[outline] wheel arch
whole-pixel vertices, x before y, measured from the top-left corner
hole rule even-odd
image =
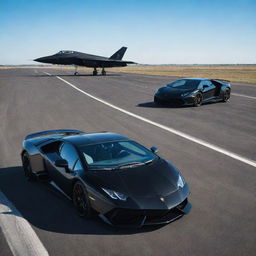
[[[70,196],[73,201],[73,192],[75,184],[79,181],[80,182],[84,184],[85,184],[80,178],[76,177],[74,177],[72,181],[71,192]],[[86,189],[86,186],[85,187]]]
[[[22,158],[24,154],[28,152],[27,151],[26,149],[22,149],[21,154],[20,154]]]

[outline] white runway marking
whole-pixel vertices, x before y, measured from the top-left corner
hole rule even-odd
[[[155,126],[188,140],[196,143],[206,147],[223,154],[237,160],[252,166],[256,168],[256,161],[249,159],[232,152],[215,145],[208,142],[182,132],[150,120],[141,116],[121,108],[103,100],[88,93],[77,87],[71,83],[62,78],[58,76],[55,77],[57,78],[70,86],[76,90],[95,100],[100,102],[110,107],[128,115]]]
[[[247,98],[252,99],[256,99],[256,97],[252,96],[245,95],[236,93],[231,93],[232,97],[234,94],[234,96],[238,96]]]
[[[42,72],[49,76],[52,76],[50,73],[44,72]]]
[[[7,199],[5,195],[0,191],[0,226],[10,248],[14,256],[49,256],[49,255],[45,248],[28,222],[23,217],[11,202]]]

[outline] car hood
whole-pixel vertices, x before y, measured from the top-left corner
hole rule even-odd
[[[165,86],[166,87],[161,87],[157,92],[158,95],[163,96],[180,96],[185,93],[192,92],[195,90],[193,89],[186,89],[176,88]]]
[[[135,198],[149,198],[162,196],[166,196],[178,190],[177,182],[179,173],[175,167],[169,163],[162,159],[158,159],[151,164],[136,167],[110,171],[91,171],[89,177],[90,175],[90,180],[93,185],[98,188],[104,188],[113,190]]]

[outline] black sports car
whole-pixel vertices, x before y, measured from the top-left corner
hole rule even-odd
[[[190,192],[187,184],[181,174],[173,165],[157,155],[157,148],[153,147],[149,150],[136,142],[117,134],[106,132],[88,134],[77,130],[52,130],[27,135],[23,142],[23,149],[21,154],[24,171],[28,179],[44,179],[48,180],[73,201],[79,215],[88,218],[96,211],[105,222],[112,225],[140,227],[146,225],[168,223],[189,212],[191,206],[187,199]]]
[[[154,102],[157,104],[166,103],[172,105],[188,105],[199,106],[203,103],[214,101],[221,101],[226,102],[229,100],[231,91],[231,86],[228,82],[230,81],[216,79],[194,78],[187,78],[183,79],[180,79],[170,83],[163,87],[159,88],[156,92],[154,96]]]

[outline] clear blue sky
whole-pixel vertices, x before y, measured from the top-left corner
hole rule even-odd
[[[52,54],[63,49],[75,50],[83,52],[106,56],[110,56],[122,46],[127,46],[128,49],[124,59],[149,64],[192,64],[256,63],[256,0],[138,0],[72,0],[0,0],[0,64],[26,64],[33,63],[30,59]]]

